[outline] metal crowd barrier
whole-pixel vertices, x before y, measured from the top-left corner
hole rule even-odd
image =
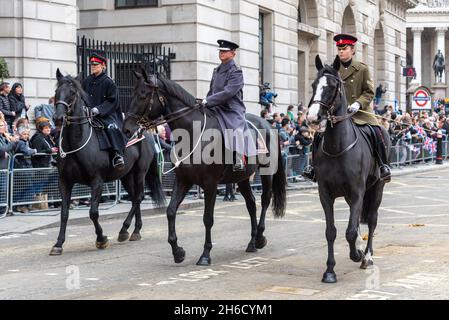
[[[16,160],[20,157],[24,157],[24,154],[15,154],[10,163],[10,171],[9,178],[10,182],[9,195],[9,210],[15,214],[22,214],[26,215],[28,213],[22,213],[17,209],[24,206],[34,213],[41,211],[51,212],[51,207],[58,211],[53,214],[49,213],[47,215],[58,215],[60,203],[62,199],[60,194],[58,182],[58,172],[56,167],[34,168],[15,168]],[[90,200],[91,197],[90,188],[87,186],[75,184],[72,191],[71,200]],[[118,203],[117,193],[117,181],[114,182],[106,183],[103,188],[103,197],[111,197],[115,199],[110,207]],[[47,154],[37,154],[34,156],[50,156]]]
[[[59,215],[58,207],[61,201],[58,183],[58,173],[56,167],[40,168],[15,168],[16,159],[24,155],[16,154],[8,162],[7,168],[0,169],[0,218],[4,218],[8,212],[24,215],[32,215],[38,212],[46,211],[44,215]],[[412,144],[408,145],[401,142],[391,147],[390,165],[397,167],[425,162],[433,162],[437,155],[425,149],[423,143]],[[311,163],[311,153],[308,146],[305,153],[291,154],[283,158],[287,179],[291,182],[297,182],[305,180],[301,175],[304,167]],[[118,180],[104,185],[102,197],[109,197],[110,208],[120,201],[126,201],[126,192]],[[82,199],[90,200],[90,187],[76,184],[72,192],[72,200]],[[170,196],[176,177],[175,172],[173,171],[166,175],[162,175],[162,183],[164,191]],[[449,159],[449,136],[445,136],[443,142],[443,159]],[[262,183],[258,171],[252,178],[251,185],[256,189],[260,189]],[[193,186],[189,193],[197,198],[201,198],[202,194],[199,186]],[[28,206],[32,209],[29,214],[21,213],[16,208],[21,206]],[[173,164],[165,161],[162,166],[165,173],[172,168]],[[217,188],[221,191],[226,187],[221,185]],[[291,146],[289,152],[293,151],[297,146]],[[36,154],[41,156],[49,154]],[[147,195],[149,190],[145,188]]]
[[[425,148],[424,143],[420,143],[408,144],[403,141],[399,140],[397,144],[391,147],[390,158],[390,165],[398,167],[401,166],[416,164],[424,162],[431,162],[435,161],[436,157],[436,153],[431,152]],[[449,154],[449,146],[448,135],[443,136],[443,159],[448,158]]]
[[[9,154],[6,153],[5,163],[7,164],[5,168],[0,168],[0,219],[4,218],[7,214],[9,209],[8,203],[9,195],[9,175],[10,159]]]

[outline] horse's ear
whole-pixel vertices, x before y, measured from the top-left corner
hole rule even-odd
[[[149,80],[148,75],[145,69],[144,68],[140,69],[142,70],[142,73],[143,77],[148,84],[149,82]]]
[[[333,63],[333,68],[337,71],[339,71],[341,65],[341,61],[338,55],[336,55],[336,57]]]
[[[83,80],[83,72],[80,72],[75,79],[76,80],[81,83]]]
[[[142,74],[137,72],[138,71],[133,70],[133,72],[134,76],[138,79],[141,79],[143,77]]]
[[[58,67],[56,73],[56,77],[58,81],[59,83],[64,77],[60,71],[60,70]]]
[[[322,70],[324,67],[322,62],[319,56],[320,55],[316,55],[315,62],[316,67],[318,71]]]

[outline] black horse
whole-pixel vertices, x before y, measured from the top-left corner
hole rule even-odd
[[[334,203],[336,198],[344,197],[350,208],[350,215],[349,222],[346,232],[346,238],[350,247],[350,258],[355,262],[362,261],[361,269],[373,265],[373,234],[377,225],[378,209],[381,203],[385,183],[379,180],[378,166],[373,154],[373,148],[363,128],[355,125],[351,119],[352,114],[347,112],[347,102],[343,85],[338,72],[340,65],[340,60],[337,55],[333,66],[323,65],[318,55],[315,62],[319,73],[313,84],[313,96],[307,116],[309,123],[319,127],[319,132],[324,132],[317,148],[314,152],[314,165],[318,185],[320,201],[325,212],[326,220],[326,236],[328,244],[328,252],[327,269],[321,281],[334,284],[337,280],[334,270],[335,262],[333,245],[336,237],[336,229],[334,221]],[[359,234],[359,222],[368,223],[369,231],[369,237],[366,249],[356,245],[357,240],[361,241]],[[382,127],[385,141],[389,142],[388,133]]]
[[[55,120],[63,123],[60,135],[60,148],[57,161],[57,165],[59,176],[59,186],[62,198],[60,233],[57,242],[51,251],[49,255],[60,255],[65,238],[72,188],[76,182],[91,187],[91,200],[90,217],[94,224],[97,236],[96,246],[99,250],[107,247],[109,243],[98,221],[99,215],[98,209],[104,183],[116,180],[120,178],[132,202],[132,207],[124,223],[119,235],[119,241],[124,241],[129,238],[128,229],[134,216],[136,217],[135,224],[135,229],[130,239],[132,241],[141,240],[140,232],[142,224],[140,204],[144,197],[144,190],[145,182],[150,189],[153,201],[160,207],[164,206],[165,201],[161,183],[158,174],[156,152],[153,137],[145,133],[146,139],[126,149],[125,154],[125,169],[113,169],[107,151],[100,151],[99,142],[94,127],[95,121],[85,102],[89,99],[81,88],[80,77],[74,78],[62,75],[58,69],[56,74],[58,83],[56,91]]]
[[[266,137],[270,150],[270,158],[274,159],[274,168],[269,175],[261,175],[262,185],[262,209],[258,225],[257,223],[256,206],[249,179],[256,171],[258,164],[248,164],[245,172],[232,172],[232,164],[225,164],[224,157],[224,152],[218,162],[210,163],[201,158],[202,162],[195,164],[193,158],[189,157],[176,168],[176,179],[171,200],[167,209],[167,213],[169,232],[168,241],[171,245],[175,263],[181,263],[185,257],[185,252],[182,247],[178,247],[175,226],[175,221],[177,209],[187,193],[194,184],[199,185],[204,191],[205,204],[203,221],[206,229],[204,250],[196,265],[206,266],[211,264],[210,252],[212,248],[211,230],[214,220],[213,216],[218,184],[225,183],[237,183],[245,200],[251,221],[251,240],[247,247],[246,252],[255,252],[265,246],[267,241],[263,234],[265,227],[265,215],[273,194],[273,209],[275,217],[280,217],[284,215],[286,202],[286,180],[277,137]],[[144,123],[150,123],[162,116],[169,122],[172,132],[181,131],[188,132],[188,138],[191,150],[201,142],[198,149],[203,155],[205,150],[224,151],[221,134],[218,138],[207,142],[193,134],[195,123],[204,130],[213,129],[220,130],[220,126],[213,111],[196,104],[195,98],[173,81],[152,75],[150,79],[143,69],[142,74],[134,73],[138,79],[136,87],[137,96],[133,101],[124,124],[124,133],[131,132],[136,119]],[[247,118],[261,131],[270,132],[270,125],[266,120],[248,114]]]

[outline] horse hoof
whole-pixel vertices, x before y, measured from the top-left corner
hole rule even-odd
[[[211,258],[209,257],[202,257],[198,260],[197,265],[200,266],[210,266],[211,262]]]
[[[63,251],[63,248],[61,247],[53,247],[50,252],[49,255],[52,256],[58,256],[62,255]]]
[[[336,283],[337,281],[336,274],[333,272],[325,272],[323,275],[322,282],[325,283]]]
[[[370,260],[364,259],[363,260],[361,264],[360,269],[367,269],[373,266],[374,264],[373,260],[369,259]]]
[[[108,241],[107,237],[104,238],[106,239],[102,242],[97,241],[96,244],[96,248],[99,249],[107,249],[105,248],[109,247],[109,241]]]
[[[125,233],[119,233],[118,240],[118,242],[123,242],[129,239],[129,233],[127,232],[123,232]]]
[[[251,243],[249,243],[246,250],[247,253],[253,253],[258,251],[255,245]]]
[[[350,256],[351,260],[355,262],[361,262],[364,257],[364,252],[361,250],[357,250],[356,254],[355,256],[351,255]]]
[[[182,247],[178,247],[176,251],[173,254],[175,263],[182,263],[184,261],[185,257],[185,251]]]
[[[256,247],[257,249],[261,249],[265,247],[267,244],[267,240],[265,236],[262,237],[258,239],[256,239]]]
[[[130,238],[129,241],[137,241],[141,240],[142,237],[141,237],[140,233],[133,233]]]

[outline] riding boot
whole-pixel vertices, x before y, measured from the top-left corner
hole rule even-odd
[[[233,166],[233,170],[234,172],[245,171],[246,169],[246,163],[244,157],[245,156],[238,153],[235,153],[235,161]]]
[[[391,171],[388,162],[386,146],[380,129],[377,128],[375,129],[376,133],[376,145],[377,149],[376,156],[380,170],[380,180],[385,182],[387,183],[391,181]]]
[[[305,167],[302,173],[302,176],[312,181],[313,182],[317,182],[313,165],[309,165],[306,167]],[[321,134],[317,133],[313,142],[312,151],[312,164],[315,158],[317,148],[318,149],[321,138]]]

